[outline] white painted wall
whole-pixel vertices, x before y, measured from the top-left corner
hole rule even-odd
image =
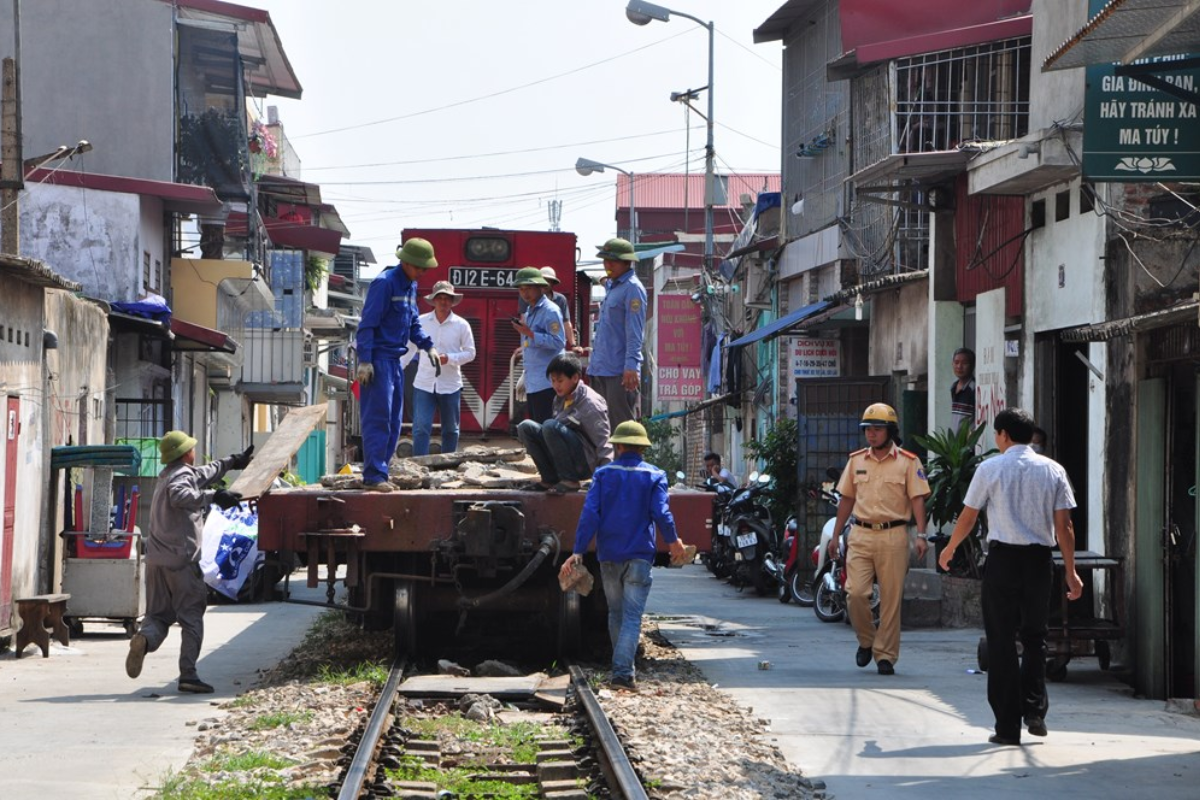
[[[1055,122],[1082,117],[1084,86],[1086,69],[1053,70],[1046,73],[1039,68],[1045,59],[1064,42],[1071,38],[1087,21],[1087,3],[1080,0],[1069,2],[1062,0],[1032,0],[1031,9],[1034,20],[1031,48],[1031,63],[1037,65],[1031,75],[1031,93],[1029,130],[1034,131],[1052,126]]]
[[[1036,333],[1102,321],[1104,317],[1103,255],[1104,219],[1093,212],[1079,213],[1080,182],[1076,180],[1033,195],[1030,201],[1045,200],[1046,226],[1031,233],[1026,243],[1026,326]],[[1055,220],[1056,196],[1063,191],[1069,195],[1069,216],[1060,222]]]
[[[84,295],[115,301],[138,300],[141,283],[141,221],[140,196],[45,184],[30,184],[20,206],[22,256],[42,261],[59,275],[82,284]]]
[[[45,493],[43,442],[43,426],[49,411],[43,394],[42,361],[43,289],[11,278],[0,271],[0,297],[4,297],[0,345],[0,437],[0,508],[11,499],[4,496],[7,474],[8,448],[16,448],[15,511],[12,562],[12,587],[14,599],[39,592],[36,583],[39,534]],[[12,435],[19,438],[9,439],[8,397],[18,398],[19,412]],[[10,327],[14,333],[14,341],[9,343],[7,333]],[[24,345],[25,333],[29,333],[29,346]],[[0,559],[4,544],[0,536]],[[15,342],[20,333],[21,344]]]
[[[1008,406],[1004,365],[1005,290],[1001,288],[979,294],[976,299],[977,323],[976,374],[977,393],[974,424],[988,423],[989,429],[997,413]]]
[[[930,431],[950,428],[953,422],[951,415],[950,385],[955,380],[952,364],[952,353],[963,345],[964,327],[963,305],[956,301],[933,301],[929,302],[929,342],[930,356],[928,366],[928,379],[929,391],[927,425]],[[933,289],[931,281],[928,286],[931,297]]]

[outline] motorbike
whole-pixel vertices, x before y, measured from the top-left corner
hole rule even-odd
[[[788,521],[785,531],[784,551],[787,555],[784,570],[783,582],[779,591],[780,602],[785,604],[793,600],[802,607],[813,606],[817,579],[824,566],[829,543],[833,538],[836,519],[832,516],[823,524],[819,545],[812,551],[810,559],[802,559],[800,552],[800,544],[796,519],[793,515]],[[809,490],[810,497],[822,499],[831,504],[835,513],[841,496],[831,483]],[[813,569],[808,573],[810,562]]]
[[[759,596],[766,595],[771,588],[782,580],[783,570],[778,558],[780,538],[774,525],[769,508],[761,498],[771,485],[771,476],[754,472],[749,478],[747,485],[734,495],[728,506],[730,532],[732,537],[733,559],[732,582],[739,587],[751,585]]]
[[[843,620],[849,625],[846,560],[849,531],[849,525],[840,532],[837,557],[827,562],[821,569],[816,580],[813,608],[817,617],[824,622],[835,622]],[[870,603],[875,624],[878,625],[880,598],[878,583],[874,583]],[[817,557],[816,550],[823,549],[819,545],[814,551],[813,558],[815,563]]]
[[[737,491],[735,487],[710,475],[698,488],[714,493],[710,552],[704,554],[702,558],[708,570],[715,576],[722,579],[730,577],[734,565],[730,506],[732,500]]]

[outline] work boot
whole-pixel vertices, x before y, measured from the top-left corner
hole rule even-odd
[[[892,662],[886,659],[877,661],[877,670],[879,675],[893,675],[895,672]]]
[[[141,672],[144,660],[148,647],[148,643],[146,637],[140,633],[136,633],[131,637],[129,649],[126,660],[125,667],[128,677],[133,678],[138,678]]]
[[[214,692],[214,688],[210,685],[202,681],[198,678],[181,678],[178,683],[178,690],[181,692],[199,694],[208,694]]]
[[[376,483],[363,483],[363,489],[367,491],[379,492],[384,493],[388,493],[393,491],[393,485],[388,481],[383,481]]]
[[[1024,721],[1030,734],[1035,736],[1044,737],[1048,735],[1048,731],[1043,718],[1035,716],[1027,716]]]

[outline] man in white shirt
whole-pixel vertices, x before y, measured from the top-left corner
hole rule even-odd
[[[426,299],[435,309],[418,318],[422,328],[433,341],[435,349],[440,354],[436,368],[429,359],[419,359],[417,374],[413,382],[413,456],[429,454],[434,415],[436,409],[441,421],[441,453],[457,450],[460,427],[462,381],[461,366],[475,359],[476,351],[472,329],[467,321],[451,311],[463,298],[448,281],[438,281]],[[403,369],[418,351],[411,349],[400,360]]]

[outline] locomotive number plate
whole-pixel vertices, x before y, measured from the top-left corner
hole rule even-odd
[[[451,267],[449,271],[449,281],[458,289],[470,288],[489,289],[511,289],[514,278],[517,270],[509,268]]]

